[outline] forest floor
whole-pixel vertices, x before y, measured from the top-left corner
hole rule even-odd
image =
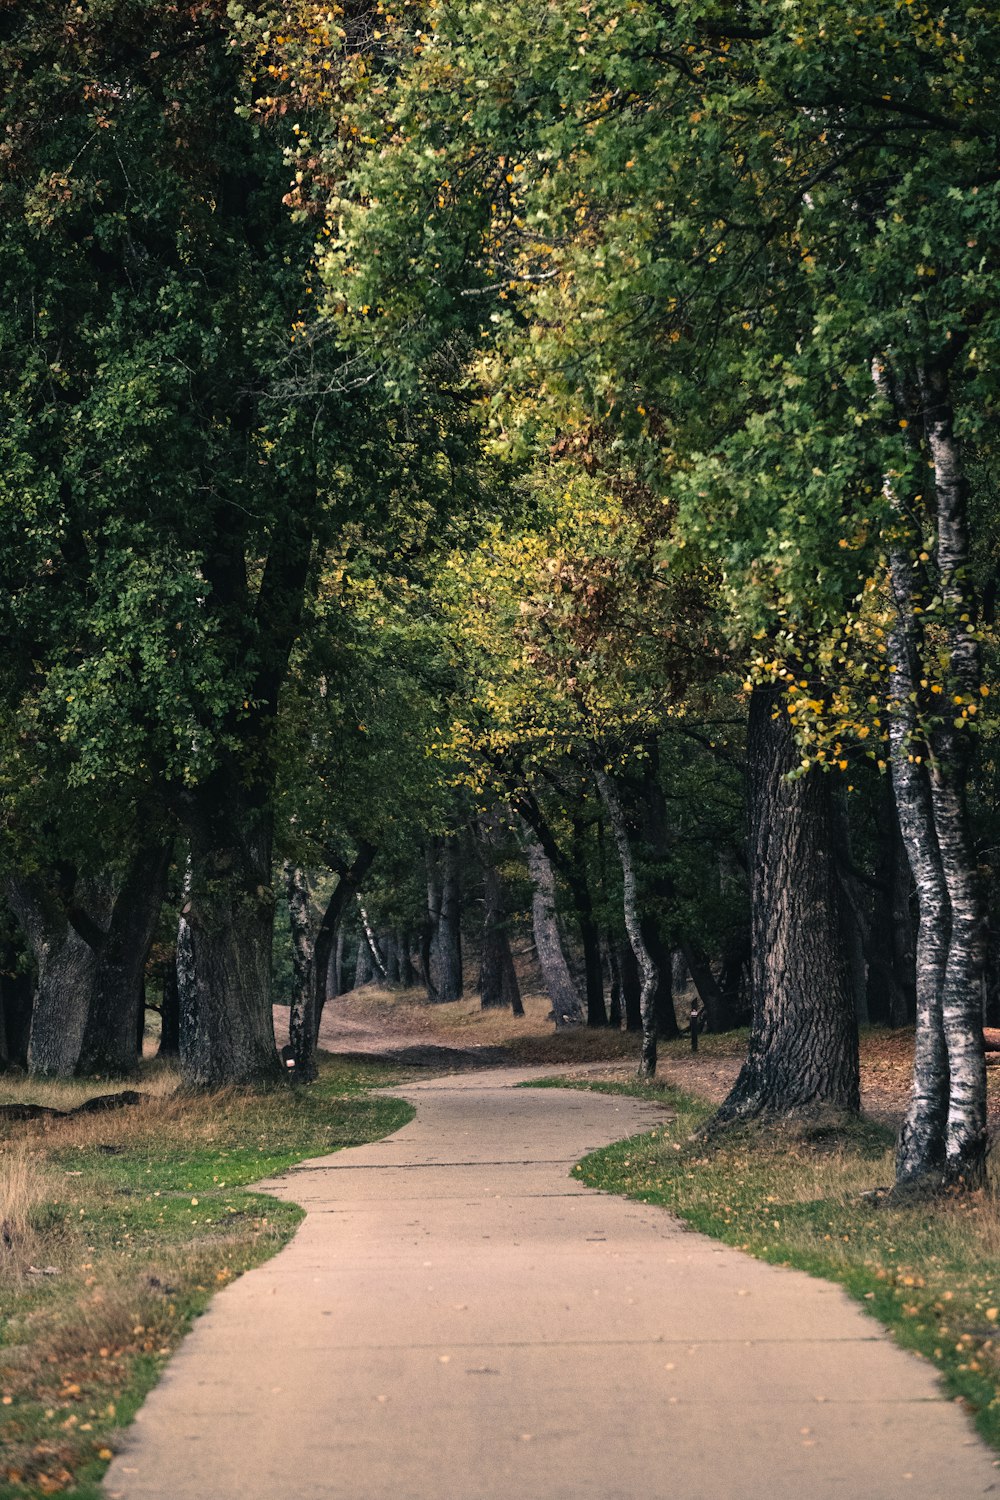
[[[548,1000],[538,995],[524,996],[525,1016],[519,1019],[506,1010],[483,1011],[475,997],[448,1004],[429,1004],[421,991],[392,992],[366,987],[330,1002],[324,1013],[319,1044],[332,1052],[361,1057],[374,1054],[401,1064],[418,1067],[457,1068],[498,1065],[502,1062],[567,1066],[594,1081],[627,1082],[634,1076],[639,1048],[639,1036],[603,1028],[554,1029]],[[871,1027],[861,1033],[861,1073],[862,1109],[867,1118],[897,1129],[908,1100],[912,1075],[913,1031]],[[692,1053],[688,1036],[659,1044],[659,1081],[716,1104],[722,1101],[737,1076],[745,1054],[747,1031],[741,1030],[716,1036],[700,1036],[697,1053]],[[1000,1067],[990,1069],[988,1080],[991,1123],[1000,1126]],[[287,1011],[276,1007],[276,1025],[280,1039],[287,1030]]]

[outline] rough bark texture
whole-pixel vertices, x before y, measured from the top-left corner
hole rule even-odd
[[[291,654],[300,627],[312,553],[316,494],[307,480],[283,524],[271,532],[259,581],[251,582],[247,559],[260,556],[260,538],[243,533],[240,508],[232,507],[230,524],[208,537],[201,558],[207,620],[220,622],[220,647],[229,653],[233,674],[247,683],[243,706],[232,705],[221,727],[219,761],[201,784],[178,795],[178,808],[190,837],[191,881],[188,915],[193,964],[193,1007],[181,1038],[181,1066],[186,1082],[200,1087],[274,1080],[284,1073],[275,1045],[271,1001],[271,960],[274,908],[272,880],[273,804],[276,773],[272,733]]]
[[[551,863],[533,830],[526,824],[526,842],[529,870],[534,886],[532,905],[533,925],[536,950],[546,990],[552,1003],[556,1026],[579,1024],[583,1019],[582,1006],[563,951],[556,918],[556,896],[555,875]]]
[[[191,848],[191,888],[187,914],[193,967],[192,1016],[181,1037],[181,1068],[186,1083],[203,1088],[276,1079],[283,1072],[275,1045],[270,990],[274,906],[271,867],[272,830],[270,808],[256,798],[249,800],[234,778],[224,773],[202,788],[189,817]]]
[[[29,1071],[36,1076],[72,1077],[78,1061],[97,974],[97,954],[69,919],[66,893],[56,889],[55,884],[38,875],[9,878],[6,887],[7,902],[18,920],[34,959],[37,976],[27,1059]],[[108,909],[107,892],[87,889],[72,892],[77,905],[85,904],[96,922],[107,921]]]
[[[654,999],[654,1006],[658,1038],[662,1040],[676,1039],[680,1034],[674,1006],[671,953],[669,946],[663,939],[655,918],[646,915],[641,922],[643,939],[657,970],[657,981]]]
[[[96,942],[97,962],[94,988],[76,1071],[82,1075],[128,1076],[136,1071],[140,1059],[145,1007],[144,972],[164,897],[171,856],[171,845],[160,842],[138,847],[116,892],[108,926]]]
[[[640,1007],[642,1034],[639,1067],[640,1077],[653,1078],[656,1070],[658,1021],[656,1000],[659,981],[659,970],[644,939],[638,905],[637,885],[625,816],[615,786],[599,762],[594,760],[594,773],[597,786],[611,825],[622,869],[623,885],[623,908],[626,931],[641,974]]]
[[[841,942],[838,883],[834,866],[830,778],[815,770],[790,780],[799,760],[789,720],[776,691],[759,687],[752,692],[748,736],[749,867],[751,878],[753,1016],[748,1055],[735,1086],[715,1117],[719,1123],[766,1114],[782,1115],[825,1108],[855,1112],[859,1107],[859,1068],[856,1018]]]

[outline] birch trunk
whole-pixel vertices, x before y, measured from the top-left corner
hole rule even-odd
[[[968,829],[966,790],[971,734],[958,709],[978,701],[980,654],[974,626],[975,604],[971,582],[966,489],[961,452],[954,428],[946,368],[919,371],[920,410],[892,381],[888,366],[876,360],[872,374],[878,390],[897,410],[920,418],[924,447],[911,435],[919,457],[929,454],[934,477],[934,502],[929,518],[937,539],[936,561],[940,624],[948,643],[947,668],[938,701],[929,706],[929,729],[919,721],[920,681],[939,674],[940,641],[925,642],[914,581],[913,542],[919,538],[892,482],[887,478],[884,491],[896,518],[889,559],[894,621],[889,641],[891,683],[890,730],[893,782],[901,832],[918,896],[920,912],[916,962],[917,1022],[912,1098],[897,1146],[897,1188],[956,1183],[977,1187],[985,1181],[986,1135],[986,1083],[981,1001],[984,949],[984,911]],[[925,663],[921,651],[929,645],[933,654]]]
[[[371,977],[376,978],[384,985],[387,981],[387,974],[385,960],[360,895],[356,898],[362,925],[363,939],[367,944],[371,961]]]
[[[638,1075],[646,1079],[655,1076],[657,1061],[657,1008],[656,1004],[659,972],[643,936],[638,907],[637,885],[625,817],[617,791],[603,767],[594,759],[593,771],[601,799],[609,818],[622,867],[624,920],[631,947],[639,966],[641,978],[640,1003],[642,1035]]]
[[[916,889],[919,907],[915,969],[916,1003],[915,1053],[911,1097],[896,1146],[896,1182],[899,1187],[940,1180],[945,1168],[945,1137],[948,1109],[949,1079],[943,1023],[942,992],[949,937],[950,914],[926,769],[926,747],[917,735],[917,631],[909,550],[898,541],[890,550],[890,580],[896,616],[887,641],[890,670],[890,758],[893,788],[901,836]]]
[[[945,1159],[949,1181],[977,1187],[985,1183],[987,1143],[985,1062],[982,1033],[982,984],[985,955],[985,912],[968,825],[966,789],[971,748],[971,730],[952,719],[953,702],[947,705],[942,724],[933,734],[930,772],[931,796],[943,872],[951,913],[950,936],[942,988],[942,1015],[950,1084]],[[941,369],[921,372],[924,431],[933,466],[937,529],[937,559],[950,655],[948,695],[977,703],[981,676],[980,648],[975,632],[966,486],[961,451],[955,432],[947,375]]]

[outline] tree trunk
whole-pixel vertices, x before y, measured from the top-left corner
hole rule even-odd
[[[970,727],[949,717],[951,705],[934,733],[930,769],[931,799],[951,920],[941,1002],[949,1078],[946,1160],[948,1181],[978,1187],[985,1183],[987,1146],[986,1077],[982,1032],[982,981],[985,956],[985,912],[968,823],[966,791],[971,749]],[[967,494],[961,451],[955,432],[947,374],[942,369],[920,372],[924,431],[934,471],[937,530],[937,559],[950,656],[948,694],[978,706],[982,657],[974,624],[976,611],[972,593]]]
[[[487,815],[474,826],[474,833],[483,873],[483,888],[484,892],[480,976],[481,1005],[483,1009],[509,1007],[514,1015],[523,1015],[524,1011],[508,933],[507,899],[503,880],[497,864],[494,846],[495,828]]]
[[[897,406],[921,418],[925,449],[915,448],[921,458],[929,451],[934,477],[933,525],[937,534],[937,592],[940,598],[934,641],[925,641],[910,543],[914,540],[911,518],[888,478],[884,490],[897,518],[889,558],[894,620],[887,644],[891,677],[890,735],[893,782],[900,827],[918,897],[919,917],[916,964],[917,1015],[913,1093],[897,1146],[897,1188],[959,1182],[976,1188],[985,1181],[986,1131],[986,1080],[982,1038],[983,909],[969,833],[965,797],[971,734],[954,708],[979,702],[980,658],[970,577],[967,502],[961,456],[954,431],[946,371],[920,372],[920,411],[892,385],[888,369],[876,361],[872,371],[878,390]],[[918,716],[923,682],[931,675],[944,677],[943,703],[931,704],[931,729],[926,738]],[[943,629],[948,647],[946,672],[940,670],[940,634]]]
[[[610,979],[609,1024],[614,1030],[621,1030],[624,1022],[623,993],[621,973],[615,939],[611,933],[606,933],[605,946]]]
[[[371,950],[364,932],[359,933],[354,975],[353,988],[358,989],[371,982],[374,976]]]
[[[196,993],[193,946],[189,921],[191,886],[191,863],[189,855],[186,862],[182,891],[181,909],[178,918],[175,964],[178,996],[178,1058],[182,1057],[189,1046],[194,1033],[196,1006]]]
[[[331,996],[344,992],[343,959],[345,940],[343,917],[350,898],[355,895],[374,861],[377,851],[376,846],[365,840],[360,840],[352,861],[341,860],[333,851],[328,851],[339,880],[331,895],[317,930],[314,949],[312,986],[314,1011],[311,1028],[303,1037],[312,1038],[309,1056],[296,1057],[296,1067],[302,1067],[308,1074],[312,1065],[310,1058],[315,1049],[325,1003]]]
[[[188,810],[191,845],[191,888],[188,914],[194,979],[192,1024],[181,1035],[181,1065],[185,1082],[201,1088],[275,1080],[284,1074],[275,1045],[271,999],[271,957],[274,909],[271,866],[272,822],[269,805],[249,802],[234,775],[219,774],[199,790],[195,805]]]
[[[441,867],[441,897],[436,936],[436,945],[439,971],[438,998],[442,1003],[456,1001],[463,997],[463,973],[461,935],[461,900],[457,841],[453,836],[444,839]]]
[[[600,929],[594,913],[593,900],[587,873],[585,838],[586,829],[582,819],[575,818],[573,822],[572,855],[567,874],[567,880],[577,917],[583,954],[587,1026],[592,1027],[604,1027],[609,1023],[604,991],[604,976],[600,940]]]
[[[412,937],[409,931],[404,929],[400,936],[400,983],[405,990],[415,987],[417,980],[417,976],[412,959]]]
[[[399,940],[395,930],[388,930],[382,934],[381,945],[385,960],[386,974],[386,981],[390,988],[398,988],[400,983]]]
[[[37,976],[28,1051],[28,1071],[36,1076],[72,1077],[78,1062],[97,972],[97,954],[71,923],[64,896],[40,876],[20,877],[9,877],[6,888],[7,900],[19,923],[34,958]],[[88,889],[87,906],[107,921],[107,901]]]
[[[838,885],[833,856],[832,783],[817,769],[789,780],[800,763],[791,726],[778,691],[758,686],[751,695],[748,741],[749,863],[751,886],[753,1016],[748,1055],[736,1083],[714,1119],[718,1123],[766,1114],[784,1115],[823,1108],[856,1112],[860,1106],[857,1025],[841,942]]]
[[[526,824],[526,842],[529,870],[534,886],[532,908],[535,945],[545,987],[551,1001],[556,1026],[578,1025],[583,1019],[581,1002],[564,956],[556,918],[556,898],[555,875],[550,861],[533,830]]]
[[[377,938],[359,893],[357,897],[357,904],[362,926],[362,935],[368,947],[371,964],[370,976],[372,980],[377,980],[384,985],[387,980],[385,960],[378,943]]]
[[[289,1014],[289,1046],[295,1066],[296,1082],[310,1081],[315,1075],[314,1045],[315,1011],[314,955],[315,949],[308,884],[302,867],[286,861],[282,869],[288,906],[292,947],[293,972]]]
[[[441,891],[438,879],[436,839],[427,842],[424,853],[427,897],[426,910],[421,929],[419,954],[421,975],[429,1003],[438,1003],[440,996],[434,977],[433,955],[440,917],[441,901]]]
[[[655,917],[647,916],[640,923],[644,942],[657,969],[657,982],[654,1001],[658,1039],[671,1040],[681,1035],[675,1012],[673,992],[671,950],[662,938]]]
[[[164,899],[172,852],[171,844],[158,842],[137,849],[117,891],[105,934],[98,944],[94,989],[76,1070],[80,1075],[97,1074],[122,1077],[134,1073],[142,1056],[139,1039],[144,1029],[145,996],[144,983],[145,966]]]
[[[344,985],[343,963],[344,959],[345,936],[342,921],[337,924],[335,941],[332,945],[326,971],[327,976],[324,995],[325,1000],[343,993]]]
[[[558,843],[535,798],[526,794],[519,802],[521,815],[533,832],[554,870],[562,876],[569,891],[580,934],[584,966],[584,989],[586,1001],[586,1021],[589,1026],[601,1027],[607,1024],[599,927],[594,916],[593,901],[587,877],[584,843],[584,825],[581,819],[573,819],[572,855],[568,856]]]
[[[617,791],[607,773],[595,757],[593,768],[599,792],[610,821],[622,868],[623,882],[623,906],[626,931],[641,974],[640,1009],[642,1024],[642,1041],[639,1065],[639,1076],[647,1079],[655,1076],[657,1060],[657,1036],[658,1024],[656,998],[659,981],[659,970],[644,939],[638,908],[637,885],[625,817]]]
[[[707,955],[698,943],[686,943],[681,950],[705,1016],[705,1023],[702,1029],[710,1033],[720,1033],[733,1027],[731,1006],[719,983],[713,975]]]

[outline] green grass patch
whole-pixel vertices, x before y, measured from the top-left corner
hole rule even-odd
[[[807,1124],[739,1127],[707,1140],[691,1137],[712,1113],[713,1106],[668,1087],[636,1084],[596,1085],[602,1091],[663,1099],[674,1113],[665,1128],[595,1151],[573,1170],[587,1185],[665,1207],[702,1233],[771,1263],[793,1267],[840,1284],[906,1348],[920,1352],[939,1368],[946,1393],[965,1402],[985,1440],[1000,1448],[1000,1205],[993,1193],[979,1193],[891,1208],[865,1196],[893,1182],[893,1137],[889,1130],[864,1120],[837,1127]]]
[[[143,1105],[117,1112],[1,1127],[0,1159],[0,1496],[4,1500],[67,1493],[84,1500],[99,1500],[99,1485],[119,1429],[129,1422],[195,1316],[203,1311],[214,1291],[278,1251],[303,1217],[300,1208],[248,1190],[248,1185],[301,1160],[385,1136],[408,1122],[414,1111],[405,1101],[372,1097],[371,1087],[399,1078],[382,1064],[344,1063],[330,1057],[321,1061],[320,1079],[307,1089],[229,1090],[214,1094],[185,1094],[170,1071],[154,1070],[140,1088],[149,1093]],[[100,1090],[93,1085],[4,1081],[2,1096],[67,1107]]]

